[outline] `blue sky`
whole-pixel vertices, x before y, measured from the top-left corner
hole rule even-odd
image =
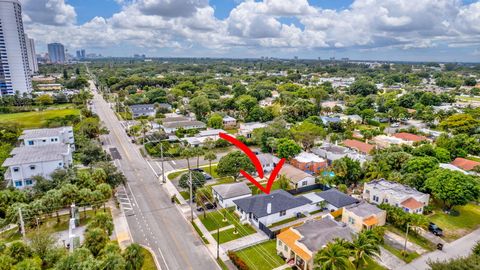
[[[354,59],[445,61],[480,61],[480,4],[477,0],[272,0],[70,0],[20,0],[24,7],[24,20],[27,33],[36,39],[39,52],[44,51],[48,42],[62,42],[72,51],[83,48],[90,52],[114,56],[127,56],[136,53],[144,53],[151,56],[255,57],[268,56],[289,58],[295,56],[306,58],[348,57]]]

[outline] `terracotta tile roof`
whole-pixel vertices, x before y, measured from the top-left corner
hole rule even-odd
[[[470,160],[462,158],[456,158],[451,164],[457,167],[467,171],[473,170],[476,166],[480,166],[480,162]]]
[[[300,240],[301,239],[301,235],[296,232],[290,228],[276,236],[280,240],[289,247],[297,256],[301,257],[304,261],[308,261],[313,257],[302,248],[297,245],[296,241]]]
[[[376,225],[378,224],[378,220],[375,216],[371,216],[369,217],[363,221],[363,225],[364,223],[367,226],[371,226]]]
[[[344,141],[343,142],[343,143],[346,147],[351,148],[363,153],[369,154],[374,148],[374,146],[366,143],[355,140],[348,139]]]
[[[402,202],[401,205],[407,208],[412,210],[417,209],[423,206],[423,204],[412,197],[410,197],[410,198]]]
[[[403,140],[408,141],[418,142],[427,140],[427,138],[426,137],[413,134],[409,133],[401,132],[403,133],[397,133],[392,135],[392,136]]]

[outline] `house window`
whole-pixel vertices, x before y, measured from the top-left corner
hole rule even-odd
[[[374,201],[377,202],[379,201],[379,197],[374,195],[373,198]]]
[[[53,138],[51,138],[51,142],[54,142],[56,140]]]
[[[365,194],[370,194],[370,190],[367,189],[365,192],[367,193]]]
[[[388,199],[384,199],[384,202],[387,203],[388,203]]]
[[[43,141],[42,139],[42,142],[46,142],[45,138]]]
[[[282,210],[284,211],[280,211],[279,215],[281,216],[285,216],[286,214],[286,210]]]
[[[31,186],[33,183],[34,182],[30,179],[28,179],[25,181],[27,186]]]
[[[253,219],[257,222],[258,222],[258,218],[254,215],[253,214]]]
[[[35,165],[31,165],[30,168],[31,170],[35,170],[36,168],[36,166]]]
[[[353,225],[354,223],[355,225],[355,220],[351,217],[349,217],[348,220],[349,223]]]
[[[63,163],[61,162],[60,161],[59,166],[63,166]]]
[[[33,144],[34,146],[34,142],[35,141],[32,140],[28,141],[28,145],[32,146]]]
[[[13,170],[15,172],[19,172],[19,167],[14,167]]]
[[[286,244],[284,247],[285,252],[288,252],[288,246]]]
[[[306,186],[307,185],[307,181],[303,181],[302,184],[302,186]]]
[[[22,181],[15,181],[15,187],[22,187],[23,185]]]

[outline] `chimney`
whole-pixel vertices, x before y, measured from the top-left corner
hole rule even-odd
[[[271,214],[271,210],[272,206],[271,203],[268,203],[267,206],[267,214]]]

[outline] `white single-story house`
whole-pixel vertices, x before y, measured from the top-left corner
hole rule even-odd
[[[212,191],[214,199],[224,208],[228,208],[236,205],[232,201],[252,196],[252,192],[248,186],[243,182],[238,182],[240,183],[224,184],[212,186]]]
[[[283,190],[276,190],[268,194],[257,195],[246,198],[235,200],[233,201],[236,206],[236,213],[240,215],[241,222],[247,222],[259,227],[259,223],[268,226],[281,221],[298,216],[300,214],[309,212],[311,201],[302,196],[296,197]]]

